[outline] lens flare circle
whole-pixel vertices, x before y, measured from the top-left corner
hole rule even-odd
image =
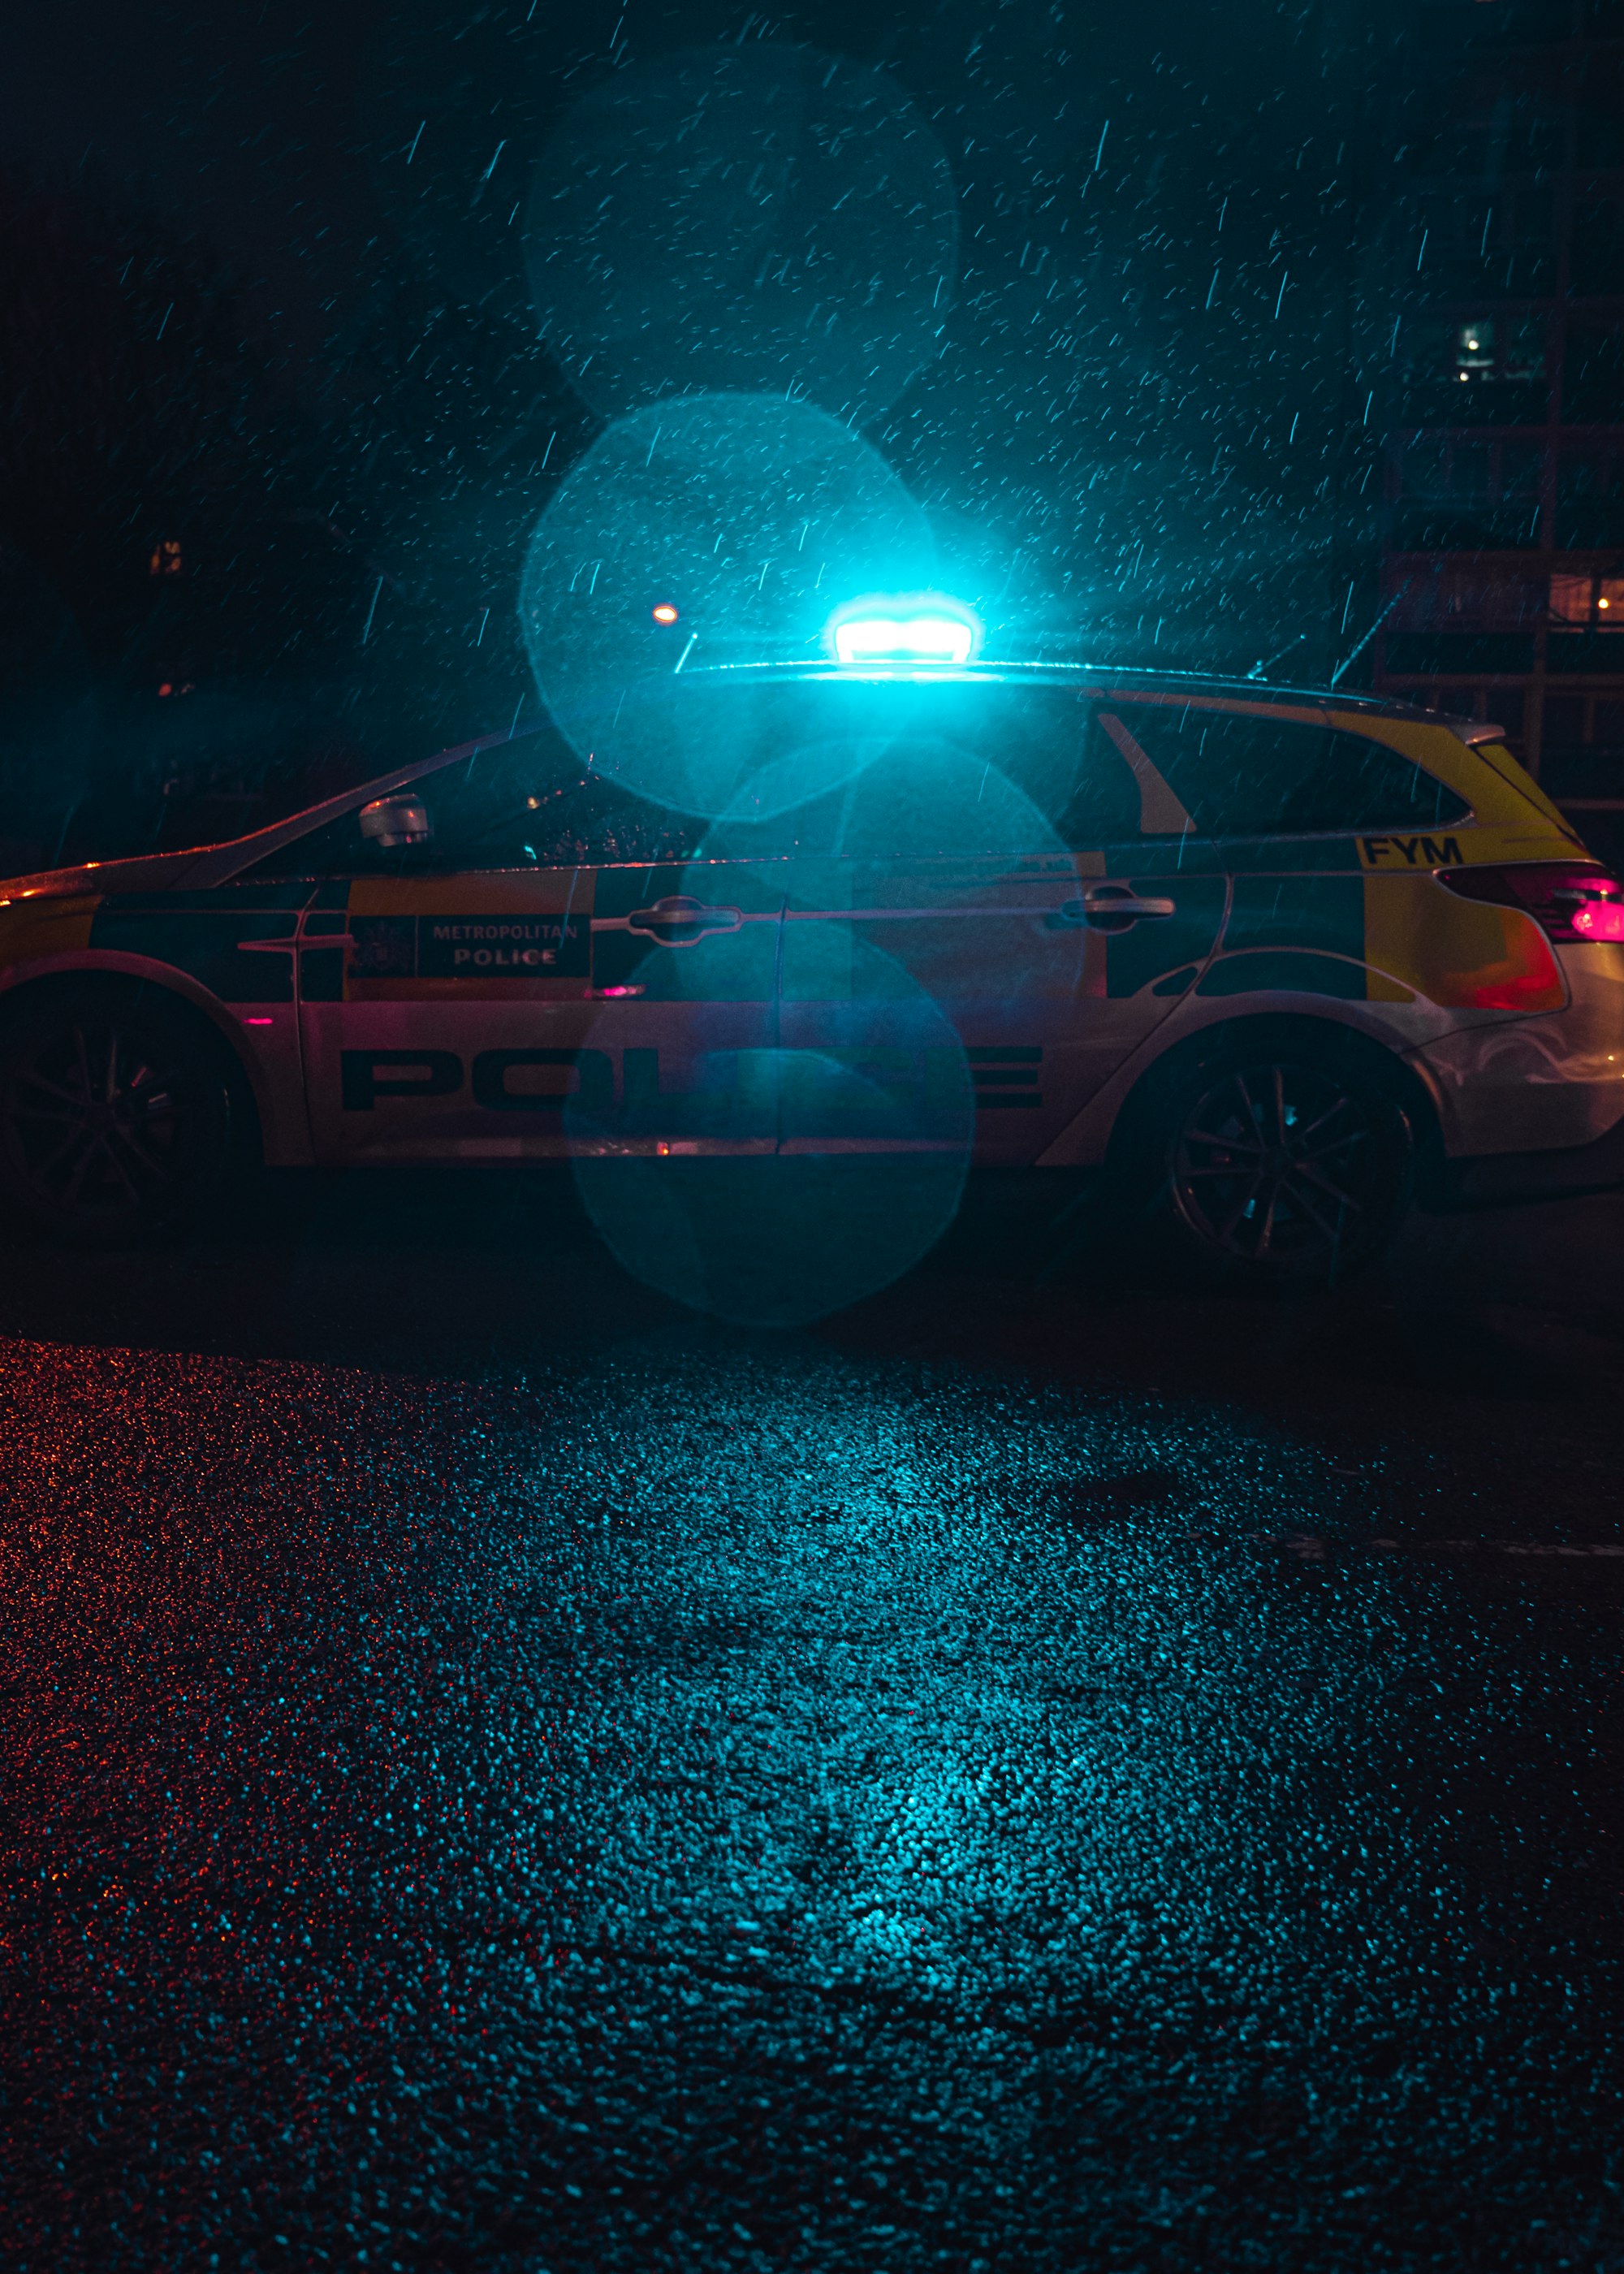
[[[688,1307],[744,1326],[801,1327],[881,1291],[919,1262],[956,1216],[974,1140],[978,1085],[966,1039],[1004,1031],[1010,1003],[1030,1002],[1041,1032],[1047,1004],[1066,1026],[1087,977],[1088,939],[1046,920],[1070,870],[1060,837],[1034,800],[993,764],[990,751],[1036,721],[974,681],[860,688],[895,713],[888,747],[846,789],[795,817],[801,850],[764,857],[759,831],[736,823],[715,826],[689,863],[638,874],[620,947],[605,945],[601,1009],[587,1043],[596,1066],[620,1064],[620,1083],[585,1082],[564,1106],[564,1130],[586,1212],[630,1274]],[[599,916],[618,887],[599,876]]]
[[[723,388],[801,395],[848,420],[876,418],[940,350],[957,273],[957,197],[945,154],[924,117],[893,79],[843,57],[784,42],[672,50],[625,66],[576,100],[552,135],[535,168],[526,207],[523,252],[539,333],[579,394],[609,417],[662,397]]]
[[[935,549],[928,518],[879,455],[848,427],[807,404],[744,395],[695,395],[628,416],[605,433],[568,476],[534,528],[521,578],[520,626],[540,697],[581,757],[628,789],[659,804],[706,817],[782,812],[851,778],[876,755],[873,738],[842,726],[806,734],[802,748],[762,738],[762,704],[733,689],[682,678],[683,666],[729,661],[818,660],[832,601],[874,589],[926,591],[935,585]],[[650,591],[680,614],[682,636],[650,620]]]
[[[939,1239],[958,1212],[974,1138],[974,1096],[965,1048],[944,1012],[896,960],[854,935],[848,918],[803,930],[797,1003],[778,1007],[710,999],[709,990],[725,983],[695,950],[649,948],[639,968],[645,992],[633,1003],[605,1003],[587,1046],[625,1068],[618,1096],[585,1085],[566,1102],[564,1125],[578,1190],[593,1225],[628,1273],[688,1307],[741,1326],[801,1328],[878,1292],[913,1268]],[[686,877],[695,898],[719,888],[695,867]]]

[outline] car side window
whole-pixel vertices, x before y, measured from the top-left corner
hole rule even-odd
[[[1442,782],[1380,742],[1316,723],[1205,707],[1124,702],[1101,705],[1101,724],[1119,743],[1143,753],[1189,813],[1193,829],[1204,837],[1245,838],[1434,829],[1464,820],[1470,808]]]
[[[1152,827],[1177,829],[1185,820],[1181,809],[1171,822],[1143,789],[1121,749],[1094,730],[1089,698],[1062,687],[945,682],[908,690],[908,728],[834,798],[823,802],[821,850],[874,860],[893,855],[944,857],[1017,856],[1116,841]]]
[[[1086,849],[1146,836],[1184,837],[1194,827],[1192,817],[1140,745],[1122,730],[1109,705],[1093,706],[1076,760],[1068,794],[1056,817],[1058,833],[1068,848]]]
[[[844,783],[764,823],[720,826],[710,840],[710,852],[760,859],[798,855],[863,859],[1018,857],[1069,848],[1089,848],[1146,834],[1183,834],[1190,818],[1142,754],[1132,755],[1100,727],[1090,696],[1062,687],[946,681],[870,689],[862,723],[874,735],[874,751]]]
[[[358,806],[270,855],[249,873],[252,878],[335,876],[400,876],[545,867],[663,862],[689,856],[703,825],[649,803],[584,767],[548,736],[500,747],[421,777],[400,794],[424,805],[432,832],[424,845],[386,846],[362,833]]]

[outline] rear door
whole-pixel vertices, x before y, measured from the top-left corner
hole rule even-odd
[[[785,1146],[811,1150],[863,1142],[871,1093],[861,1084],[828,1081],[817,1103],[817,1062],[868,1070],[871,1083],[913,1081],[923,1106],[933,1088],[967,1070],[976,1104],[975,1156],[989,1163],[1034,1161],[1137,1045],[1165,1018],[1210,955],[1223,918],[1223,872],[1193,843],[1188,817],[1147,758],[1069,688],[952,682],[910,694],[910,731],[853,787],[830,854],[799,860],[786,922],[781,1020],[786,1052],[804,1054],[810,1071],[785,1120]],[[935,1005],[946,1032],[933,1028],[921,1004]]]
[[[1406,926],[1390,904],[1432,895],[1430,871],[1460,855],[1450,831],[1470,815],[1464,799],[1401,753],[1312,706],[1228,704],[1147,696],[1125,697],[1111,707],[1119,726],[1191,812],[1204,848],[1229,875],[1229,904],[1219,955],[1192,981],[1199,996],[1234,998],[1274,995],[1402,1005],[1411,1000],[1411,989],[1400,975]],[[1398,847],[1392,877],[1371,874],[1370,844]]]

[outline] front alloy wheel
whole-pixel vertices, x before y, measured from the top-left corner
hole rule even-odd
[[[0,1178],[11,1200],[43,1228],[67,1240],[100,1244],[142,1238],[169,1225],[215,1182],[228,1156],[231,1122],[229,1090],[216,1055],[164,1005],[90,992],[49,1004],[22,1020],[0,1043]]]
[[[1409,1126],[1396,1101],[1357,1064],[1345,1068],[1281,1055],[1221,1064],[1188,1086],[1173,1115],[1167,1156],[1168,1195],[1176,1221],[1205,1261],[1255,1282],[1324,1282],[1340,1277],[1382,1245],[1407,1189],[1410,1152]]]

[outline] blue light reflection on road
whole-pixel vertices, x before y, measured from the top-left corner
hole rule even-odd
[[[1218,1405],[1033,1386],[1019,1377],[686,1329],[538,1362],[523,1379],[425,1382],[317,1367],[11,1348],[7,1490],[22,1521],[4,1576],[14,1823],[41,1881],[13,1886],[4,1954],[13,2061],[53,2086],[18,2103],[14,2240],[30,2268],[200,2266],[249,2238],[354,2261],[382,2242],[414,2270],[513,2255],[554,2269],[926,2268],[942,2249],[1045,2270],[1140,2260],[1148,2233],[1165,2266],[1450,2263],[1487,2195],[1504,2265],[1556,2266],[1566,2232],[1608,2239],[1583,2157],[1554,2177],[1550,2142],[1598,2114],[1614,2052],[1609,1965],[1552,1919],[1527,1942],[1553,1838],[1570,1853],[1582,1815],[1519,1741],[1581,1674],[1560,1628],[1354,1544],[1318,1566],[1259,1544],[1309,1505],[1355,1527],[1380,1462],[1350,1482],[1323,1448]]]

